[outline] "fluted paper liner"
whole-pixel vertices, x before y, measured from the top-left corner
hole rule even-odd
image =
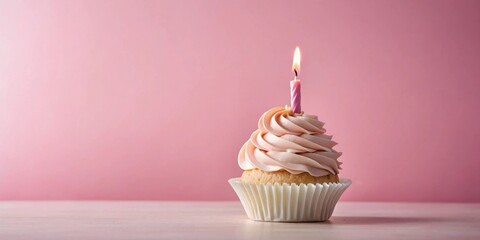
[[[342,194],[351,184],[351,180],[343,178],[341,178],[339,183],[295,184],[285,184],[274,183],[263,184],[245,183],[239,178],[231,178],[229,182],[238,196],[249,218],[256,221],[302,222],[327,221],[332,214],[336,204]]]

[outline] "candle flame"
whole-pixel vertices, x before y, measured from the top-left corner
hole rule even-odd
[[[297,76],[299,71],[300,71],[300,64],[301,56],[299,47],[297,46],[295,50],[293,61],[292,70],[295,74],[295,76]]]

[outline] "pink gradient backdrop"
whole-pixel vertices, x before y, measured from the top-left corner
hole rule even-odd
[[[480,201],[479,147],[480,137],[480,1],[0,1],[0,199],[145,199],[232,200],[236,198],[226,181],[241,174],[236,161],[238,150],[255,128],[258,117],[268,108],[289,103],[289,82],[292,78],[291,65],[294,47],[300,45],[302,52],[303,110],[318,115],[339,144],[337,150],[344,151],[342,176],[353,178],[354,184],[344,196],[344,200],[402,201]]]

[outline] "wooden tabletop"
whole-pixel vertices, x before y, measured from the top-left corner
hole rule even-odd
[[[447,239],[451,240],[480,239],[480,203],[472,204],[437,203],[380,203],[340,202],[329,222],[321,223],[280,223],[256,222],[248,220],[239,202],[141,202],[137,201],[93,202],[66,201],[54,202],[46,202],[0,202],[0,239],[11,240],[24,239],[35,240],[100,239],[104,240],[129,239],[285,239],[291,240],[302,239],[386,239]]]

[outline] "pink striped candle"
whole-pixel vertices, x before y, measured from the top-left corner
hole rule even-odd
[[[290,82],[291,105],[291,106],[293,113],[297,113],[297,114],[301,113],[301,83],[300,79],[297,79],[298,73],[300,70],[300,50],[298,46],[295,51],[292,69],[295,75],[295,79]]]
[[[299,79],[295,79],[295,80],[290,81],[291,105],[293,113],[301,113],[301,82]]]

